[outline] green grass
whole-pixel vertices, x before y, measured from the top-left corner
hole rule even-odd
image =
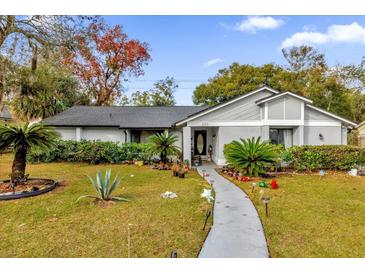
[[[26,170],[31,176],[50,178],[62,181],[62,185],[51,192],[44,195],[24,199],[0,202],[1,221],[0,226],[0,257],[128,257],[127,240],[127,226],[131,223],[131,257],[169,257],[172,250],[176,250],[179,257],[195,257],[199,251],[206,236],[208,230],[202,231],[206,210],[211,206],[199,196],[206,184],[202,178],[195,172],[189,172],[186,179],[180,179],[172,176],[170,171],[162,171],[152,170],[146,166],[142,167],[119,165],[95,165],[67,163],[42,164],[28,165]],[[107,207],[102,207],[94,203],[92,199],[85,199],[76,203],[78,196],[95,193],[86,175],[94,176],[98,168],[104,172],[107,168],[112,168],[112,176],[118,173],[123,179],[120,187],[115,194],[129,198],[131,202],[118,202]],[[0,155],[0,178],[6,179],[10,173],[12,154]],[[169,200],[160,198],[160,193],[167,191],[177,192],[178,198]]]
[[[269,218],[265,217],[264,205],[260,200],[259,187],[253,194],[251,190],[251,183],[234,182],[251,197],[260,215],[268,242],[271,257],[365,257],[365,177],[352,177],[344,173],[331,173],[320,179],[320,175],[312,173],[308,175],[300,174],[291,176],[287,175],[276,178],[280,187],[277,191],[265,187],[264,191],[271,199],[269,206]]]

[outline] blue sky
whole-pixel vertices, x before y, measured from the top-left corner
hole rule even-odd
[[[304,43],[313,45],[325,54],[330,65],[339,64],[359,63],[365,54],[365,16],[263,16],[259,17],[245,16],[106,16],[105,20],[111,25],[118,24],[122,25],[125,32],[131,37],[150,44],[152,61],[145,68],[145,75],[132,80],[125,85],[128,94],[137,90],[149,90],[155,81],[170,76],[174,77],[178,82],[179,86],[175,96],[178,105],[192,105],[192,96],[195,86],[206,81],[217,73],[218,69],[226,67],[233,62],[245,63],[257,65],[273,62],[281,64],[285,63],[280,50],[284,46],[299,45]]]

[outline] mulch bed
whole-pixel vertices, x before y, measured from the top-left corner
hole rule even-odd
[[[25,182],[26,183],[21,183],[16,186],[15,188],[15,192],[32,191],[32,189],[36,188],[40,190],[46,188],[51,183],[49,180],[35,179],[30,179]],[[3,193],[13,192],[13,190],[10,183],[8,182],[0,182],[0,194]]]

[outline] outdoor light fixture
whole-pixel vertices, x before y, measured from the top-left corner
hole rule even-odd
[[[203,228],[203,232],[204,231],[208,220],[211,214],[211,210],[208,209],[205,216],[205,220]]]
[[[324,137],[322,133],[319,134],[319,138],[322,142],[324,139]]]
[[[268,217],[268,205],[270,201],[270,198],[266,196],[263,196],[265,197],[261,197],[263,198],[261,199],[265,206],[265,209],[266,217]]]
[[[130,222],[128,225],[128,258],[130,258],[131,242],[131,231],[130,229],[132,225]]]
[[[256,184],[254,181],[252,184],[252,194],[254,192]]]

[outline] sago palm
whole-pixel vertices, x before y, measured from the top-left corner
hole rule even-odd
[[[86,195],[79,197],[77,201],[84,198],[94,198],[98,200],[109,201],[107,200],[129,201],[128,199],[121,197],[116,196],[112,196],[112,193],[116,190],[119,185],[122,179],[117,176],[115,177],[113,181],[111,181],[111,171],[110,169],[105,172],[105,177],[103,178],[101,171],[97,171],[96,178],[95,180],[89,176],[88,177],[97,194],[98,195]]]
[[[16,125],[0,126],[0,151],[3,151],[9,148],[13,149],[14,153],[14,158],[12,168],[11,180],[13,184],[16,184],[17,180],[24,179],[25,175],[27,153],[31,150],[49,150],[56,142],[60,135],[52,128],[38,123],[30,125],[27,123],[22,125]]]
[[[149,137],[150,149],[151,154],[155,154],[160,155],[160,160],[164,163],[168,162],[167,161],[167,156],[181,155],[180,154],[180,148],[174,144],[177,142],[177,136],[172,134],[169,134],[167,130],[162,133],[156,133],[156,134]]]
[[[278,159],[278,153],[274,146],[266,142],[261,141],[260,137],[256,139],[254,137],[250,139],[240,139],[240,141],[234,141],[229,144],[225,146],[224,153],[225,157],[228,164],[237,169],[250,176],[257,176],[266,172],[266,169],[276,163]]]

